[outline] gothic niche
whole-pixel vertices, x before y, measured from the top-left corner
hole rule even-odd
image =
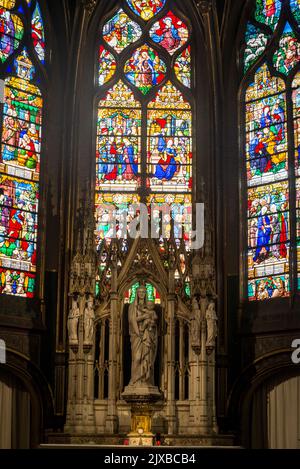
[[[156,289],[150,284],[143,286],[136,282],[130,289],[126,295],[124,305],[122,319],[122,330],[123,370],[121,387],[135,386],[139,383],[144,383],[149,386],[154,386],[160,389],[162,388],[162,375],[163,371],[162,367],[163,359],[162,355],[165,326],[161,305],[160,297]],[[139,349],[144,347],[144,351]]]

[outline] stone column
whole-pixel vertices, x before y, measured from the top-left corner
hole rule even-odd
[[[69,351],[68,384],[68,392],[67,411],[65,431],[67,431],[66,429],[71,427],[71,426],[75,421],[75,416],[76,392],[76,383],[77,379],[76,372],[76,354],[70,347]]]
[[[191,331],[193,341],[192,350],[190,353],[191,361],[191,380],[192,397],[190,409],[191,418],[193,423],[191,429],[191,433],[204,435],[209,434],[209,416],[208,387],[208,365],[206,345],[207,338],[206,315],[206,309],[208,304],[208,300],[205,295],[201,296],[199,304],[199,310],[197,307],[197,301],[195,301],[196,305],[194,309],[194,316],[196,312],[198,319],[200,322],[196,338],[193,332],[193,327],[194,329],[198,323],[191,324]],[[198,333],[199,335],[199,339],[197,339]]]
[[[104,376],[105,368],[104,370],[105,364],[105,336],[106,320],[102,318],[100,325],[100,339],[99,348],[100,352],[99,357],[99,389],[98,398],[103,400],[104,396]]]
[[[83,313],[86,300],[85,295],[79,298],[80,313],[78,329],[78,346],[69,346],[69,371],[67,423],[66,421],[65,432],[77,434],[95,434],[94,392],[94,349],[93,345],[89,346],[84,345],[84,317]]]
[[[215,351],[214,349],[210,356],[209,354],[208,360],[209,378],[209,386],[210,390],[209,395],[210,397],[209,402],[210,400],[211,418],[211,423],[212,431],[217,435],[219,431],[217,423],[216,408],[216,378],[215,374],[216,370]]]
[[[109,325],[109,369],[108,404],[108,410],[106,424],[106,431],[111,434],[117,433],[118,429],[118,420],[116,403],[117,389],[116,390],[117,378],[116,374],[117,372],[117,327],[118,303],[118,297],[117,293],[111,293],[111,315]]]
[[[189,366],[190,370],[189,389],[189,399],[191,407],[191,416],[192,418],[194,412],[192,411],[192,407],[193,407],[197,397],[199,401],[200,393],[198,384],[199,380],[197,380],[198,364],[197,356],[193,350],[191,344],[191,340],[190,338],[189,355]]]
[[[179,368],[180,372],[179,377],[179,400],[184,400],[185,390],[185,375],[184,371],[185,365],[185,343],[184,324],[183,320],[179,320],[179,342],[180,346],[179,355]]]
[[[166,414],[168,422],[168,434],[175,435],[177,432],[176,406],[175,399],[175,295],[169,294],[167,302],[167,321],[168,325],[167,334],[167,401]]]
[[[199,409],[200,413],[199,430],[201,434],[205,434],[209,433],[208,426],[208,399],[207,390],[208,368],[208,364],[206,350],[206,324],[205,319],[202,320],[201,335],[201,351],[199,363],[200,383],[200,394]]]

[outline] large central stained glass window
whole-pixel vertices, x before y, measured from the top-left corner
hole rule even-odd
[[[129,207],[143,202],[149,208],[154,205],[160,207],[161,217],[167,219],[167,235],[171,235],[172,219],[183,226],[181,234],[189,246],[192,218],[192,106],[191,31],[186,20],[176,7],[175,2],[164,0],[154,0],[132,1],[118,1],[118,6],[106,19],[101,26],[98,61],[98,85],[100,89],[98,108],[96,154],[96,200],[97,240],[100,247],[102,240],[112,238],[112,220],[116,221],[117,237],[124,237],[124,221],[126,213],[127,226],[135,215]],[[170,208],[164,213],[165,207]]]

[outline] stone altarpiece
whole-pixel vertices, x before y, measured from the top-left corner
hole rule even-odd
[[[94,230],[93,205],[79,211],[77,227],[77,247],[73,257],[70,274],[68,327],[69,345],[68,398],[65,432],[77,438],[84,435],[125,435],[130,429],[130,407],[121,396],[129,380],[124,371],[124,364],[131,360],[124,343],[124,332],[126,328],[126,292],[135,284],[151,284],[157,291],[160,299],[155,307],[159,320],[159,344],[155,367],[156,384],[161,392],[161,399],[154,405],[153,430],[163,433],[171,444],[178,438],[215,437],[218,433],[215,404],[215,353],[217,333],[217,318],[215,310],[215,269],[211,227],[206,222],[204,247],[198,251],[187,251],[183,240],[180,244],[172,238],[163,244],[154,239],[114,240],[110,243],[103,243],[100,251],[96,252],[94,241]],[[100,284],[100,294],[96,295],[95,282]],[[187,295],[187,284],[191,288]]]

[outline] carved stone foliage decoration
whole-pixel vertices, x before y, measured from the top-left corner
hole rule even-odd
[[[91,203],[87,207],[79,209],[76,223],[77,241],[76,251],[72,262],[70,274],[70,281],[69,292],[71,296],[76,295],[94,295],[95,289],[96,267],[96,257],[94,236],[95,226],[95,221],[93,217],[93,209]]]

